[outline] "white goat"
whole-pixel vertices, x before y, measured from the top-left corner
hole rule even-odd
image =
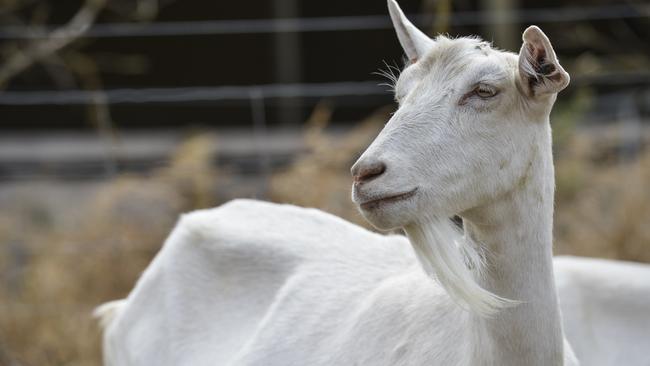
[[[565,331],[586,365],[649,365],[650,270],[640,265],[571,258],[556,259],[555,280],[551,255],[554,182],[549,114],[557,93],[570,82],[545,35],[534,25],[525,31],[520,55],[499,51],[475,38],[428,38],[410,23],[393,0],[388,5],[400,41],[411,62],[396,83],[396,98],[401,107],[354,166],[353,198],[366,218],[379,229],[404,228],[409,238],[372,233],[321,211],[240,199],[214,209],[185,214],[127,299],[103,305],[97,312],[105,324],[104,349],[106,365],[374,365],[573,365],[578,364],[564,338]],[[447,218],[455,214],[463,217],[465,233],[460,236]],[[556,282],[565,319],[563,332],[556,292]]]

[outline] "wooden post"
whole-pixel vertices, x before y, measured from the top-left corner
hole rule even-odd
[[[300,34],[296,32],[288,32],[286,33],[275,33],[274,38],[274,58],[275,78],[277,83],[299,83],[301,80],[301,71]],[[279,100],[279,113],[278,115],[281,125],[288,126],[295,126],[301,123],[301,102],[299,98]],[[298,0],[274,0],[273,5],[273,14],[275,18],[299,18]]]
[[[520,45],[519,44],[520,31],[516,22],[514,8],[517,4],[517,0],[481,0],[481,6],[482,10],[487,12],[489,22],[485,25],[484,32],[486,40],[494,42],[495,46],[499,48],[513,51],[517,51]]]

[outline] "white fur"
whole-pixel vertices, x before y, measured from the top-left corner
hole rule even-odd
[[[350,365],[359,360],[368,365],[454,365],[467,351],[469,313],[463,310],[422,272],[406,237],[384,236],[369,232],[331,215],[315,210],[248,200],[236,200],[215,209],[197,211],[183,216],[172,234],[107,327],[104,336],[105,364],[109,366],[158,365]],[[582,258],[560,257],[554,260],[566,335],[585,365],[649,365],[650,358],[644,346],[650,342],[650,269],[642,265]]]
[[[459,299],[458,305],[486,316],[491,316],[504,307],[514,304],[510,300],[502,298],[480,287],[474,280],[474,276],[484,276],[484,260],[473,244],[464,237],[460,235],[448,219],[430,219],[425,223],[411,226],[407,231],[416,256],[425,272],[439,282],[451,296],[454,299]]]
[[[600,261],[564,258],[554,270],[552,257],[553,171],[549,114],[557,92],[568,84],[568,76],[559,64],[547,38],[536,26],[525,30],[521,55],[496,50],[476,38],[427,38],[408,22],[394,0],[388,6],[400,40],[411,62],[395,84],[399,109],[352,169],[355,179],[353,199],[370,222],[380,228],[404,228],[409,238],[375,234],[317,210],[245,200],[234,201],[216,209],[199,211],[184,216],[126,300],[99,313],[110,314],[103,341],[106,365],[313,365],[470,365],[529,366],[578,364],[564,333],[587,365],[648,365],[644,347],[648,343],[650,270],[646,267]],[[458,214],[464,219],[464,235],[456,234],[446,218]],[[383,162],[385,171],[363,180],[363,173]],[[493,96],[477,95],[477,85],[499,92]],[[562,324],[558,300],[568,319]],[[403,199],[384,199],[407,192]]]
[[[110,301],[99,306],[93,311],[93,316],[99,320],[100,326],[104,329],[112,322],[119,312],[124,306],[126,300],[117,300],[113,301]]]
[[[604,366],[613,365],[650,365],[650,353],[648,349],[650,342],[650,269],[648,265],[629,262],[573,257],[556,257],[554,262],[565,333],[582,365]]]

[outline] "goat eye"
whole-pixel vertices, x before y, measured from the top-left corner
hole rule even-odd
[[[497,93],[496,89],[486,85],[478,85],[474,91],[477,96],[484,99],[490,98],[495,96]]]

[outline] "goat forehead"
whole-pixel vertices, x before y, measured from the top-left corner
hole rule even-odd
[[[477,38],[462,37],[462,38],[451,39],[443,36],[438,36],[435,40],[435,45],[425,56],[422,61],[428,64],[433,64],[442,61],[448,62],[459,61],[466,57],[470,56],[487,55],[492,50],[489,44]]]
[[[486,71],[502,71],[516,64],[510,61],[515,55],[509,52],[499,50],[492,48],[491,44],[482,40],[477,37],[466,37],[451,39],[444,36],[440,36],[435,39],[435,46],[425,55],[421,61],[423,66],[427,69],[431,71],[435,69],[448,77],[454,77],[470,69],[477,68],[481,63],[492,64],[484,70]]]

